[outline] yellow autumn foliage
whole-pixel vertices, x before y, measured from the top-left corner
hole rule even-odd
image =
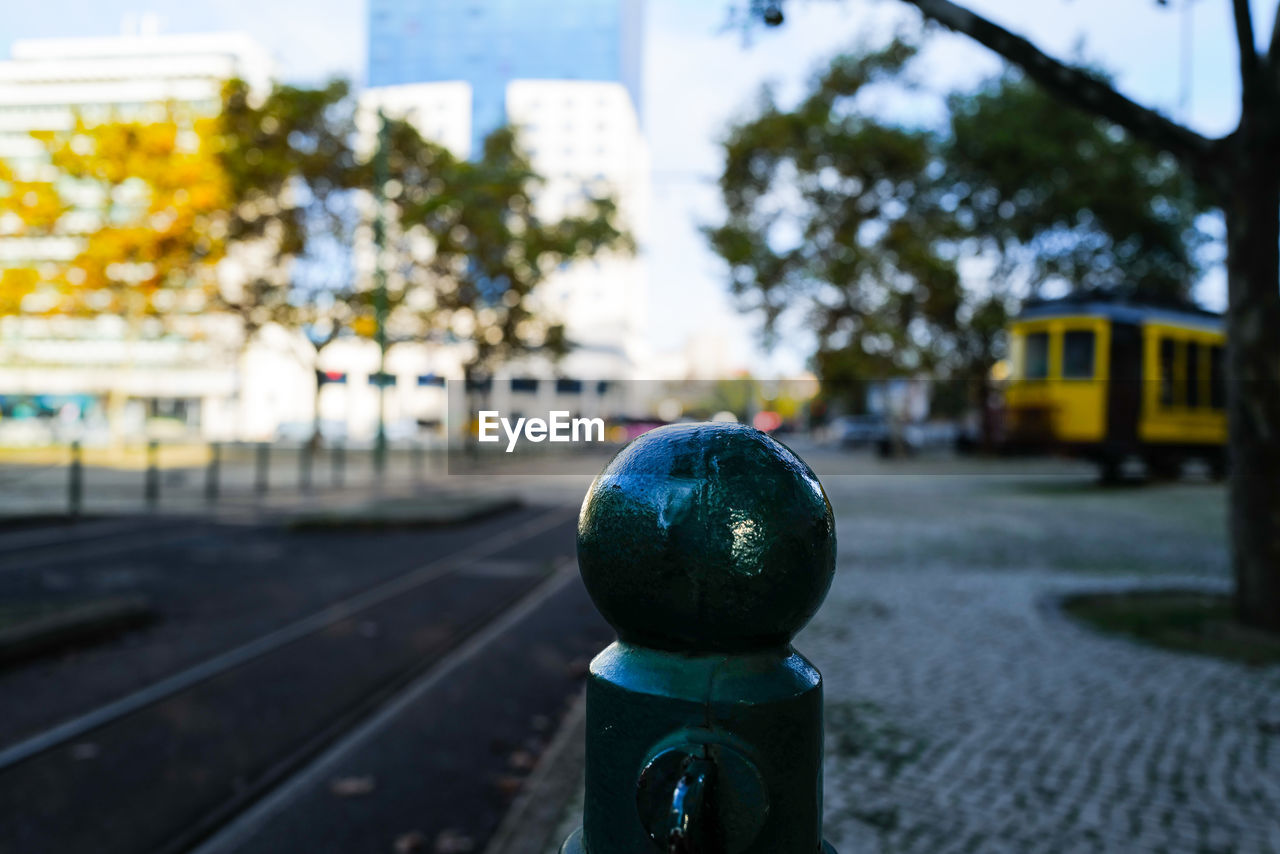
[[[91,125],[78,118],[70,131],[32,131],[48,153],[49,165],[32,175],[18,176],[9,166],[0,163],[0,229],[6,237],[69,237],[79,245],[69,262],[31,261],[29,266],[0,270],[0,315],[22,311],[87,316],[118,313],[131,319],[200,311],[216,286],[214,267],[224,255],[229,183],[216,152],[215,120],[191,116],[170,106],[162,119],[151,121],[113,121]]]

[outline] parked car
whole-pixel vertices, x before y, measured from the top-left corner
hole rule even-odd
[[[844,416],[834,419],[831,425],[831,434],[839,446],[846,448],[869,447],[876,446],[879,442],[888,437],[888,428],[884,418],[876,415],[861,415],[857,416]]]
[[[877,442],[877,450],[881,456],[888,457],[899,453],[912,454],[927,450],[954,449],[959,431],[954,423],[947,421],[923,421],[901,424],[886,428],[884,435]]]

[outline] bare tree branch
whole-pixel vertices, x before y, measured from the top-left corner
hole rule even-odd
[[[903,0],[918,8],[928,18],[972,38],[1021,68],[1027,75],[1060,100],[1111,121],[1156,147],[1166,150],[1198,169],[1207,166],[1217,143],[1125,97],[1104,81],[1086,71],[1069,66],[1047,55],[1028,40],[949,0]]]
[[[1249,0],[1232,0],[1232,8],[1239,53],[1243,96],[1246,101],[1251,100],[1256,91],[1259,62]]]

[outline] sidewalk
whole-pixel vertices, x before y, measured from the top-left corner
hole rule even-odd
[[[840,564],[824,608],[794,643],[824,674],[826,697],[825,835],[842,854],[1132,852],[1271,854],[1280,850],[1280,667],[1256,668],[1149,648],[1092,633],[1059,613],[1056,598],[1071,591],[1174,585],[1226,589],[1221,533],[1213,516],[1218,494],[1175,485],[1126,494],[1063,486],[1039,493],[929,479],[828,483],[839,522]],[[580,822],[581,800],[565,801],[543,851],[554,854],[566,834]],[[1128,571],[1106,574],[1097,550],[1124,564]],[[1039,548],[1007,551],[1009,542],[1038,540]]]

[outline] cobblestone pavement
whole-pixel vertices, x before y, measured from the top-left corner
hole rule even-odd
[[[1229,588],[1222,487],[1195,482],[1106,491],[1085,472],[1044,477],[880,476],[823,477],[838,520],[839,569],[827,602],[794,644],[823,671],[826,687],[825,834],[841,854],[1038,854],[1147,854],[1280,854],[1280,667],[1256,668],[1156,649],[1092,632],[1062,615],[1055,602],[1066,593],[1138,586]],[[568,805],[546,854],[581,820],[581,798]]]
[[[826,835],[842,854],[981,852],[1227,852],[1265,854],[1280,852],[1280,667],[1261,669],[1149,648],[1092,633],[1062,616],[1053,601],[1067,591],[1184,583],[1225,589],[1223,545],[1216,527],[1179,524],[1178,513],[1193,515],[1199,501],[1211,517],[1221,494],[1206,485],[1202,493],[1094,494],[1084,489],[1045,499],[1025,496],[1005,506],[1005,490],[976,490],[947,521],[951,548],[910,560],[865,560],[885,534],[908,549],[939,524],[935,512],[965,493],[958,484],[886,484],[887,501],[873,508],[834,488],[842,561],[823,610],[795,643],[823,671],[827,690]],[[990,545],[975,541],[1003,524],[1015,540],[1036,519],[1047,542],[1055,540],[1054,506],[1072,520],[1098,513],[1097,537],[1134,540],[1163,514],[1166,535],[1146,541],[1155,561],[1102,577],[1058,570],[1098,545],[1089,537],[1045,551],[1029,548],[1022,561],[1039,569],[1019,570],[972,558]],[[882,509],[914,497],[920,512],[907,517]],[[1176,576],[1165,574],[1165,558],[1180,549]]]

